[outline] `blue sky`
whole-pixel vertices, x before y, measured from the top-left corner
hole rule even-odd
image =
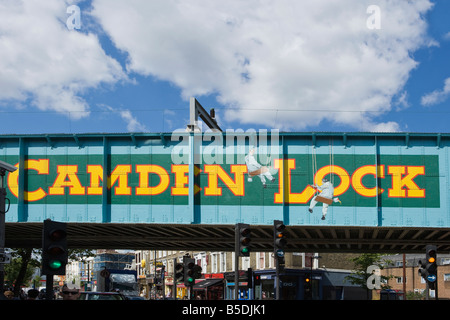
[[[364,131],[447,132],[450,118],[450,1],[361,0],[304,2],[292,0],[264,1],[146,0],[24,1],[0,0],[0,134],[72,133],[95,132],[169,132],[186,126],[189,115],[189,97],[194,96],[206,109],[215,108],[219,123],[223,129],[278,129],[285,131]]]

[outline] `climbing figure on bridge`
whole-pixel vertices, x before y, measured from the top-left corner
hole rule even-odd
[[[333,198],[334,194],[334,187],[332,183],[328,179],[324,177],[322,180],[322,186],[312,185],[313,188],[316,189],[316,193],[320,192],[320,194],[315,194],[317,195],[311,200],[309,208],[309,212],[312,213],[314,208],[318,202],[323,202],[322,215],[322,220],[325,220],[329,205],[333,203],[333,202],[337,202],[341,203],[338,197]]]
[[[251,146],[248,153],[245,158],[245,162],[247,167],[248,175],[248,181],[252,183],[254,175],[259,177],[265,189],[266,187],[266,178],[272,182],[276,179],[272,176],[278,172],[278,170],[272,167],[264,166],[258,163],[254,156],[255,151],[256,151],[255,147]]]

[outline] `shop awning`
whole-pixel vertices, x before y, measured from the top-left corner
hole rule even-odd
[[[211,286],[216,285],[220,283],[223,283],[223,279],[206,279],[202,281],[195,284],[193,287],[194,290],[203,290]]]

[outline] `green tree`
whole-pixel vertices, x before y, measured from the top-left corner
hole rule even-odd
[[[20,287],[29,283],[31,280],[32,275],[35,268],[40,266],[40,262],[33,257],[37,254],[37,250],[30,248],[21,248],[21,249],[10,250],[12,256],[11,263],[5,265],[5,279],[9,284],[14,286],[14,294],[17,298],[20,292]]]
[[[31,282],[34,269],[41,266],[41,249],[25,248],[19,248],[17,249],[10,249],[11,255],[12,256],[11,263],[5,265],[5,279],[10,285],[14,286],[14,297],[19,295],[21,286],[27,285]],[[91,257],[95,255],[92,250],[80,249],[69,249],[68,256],[70,260],[82,261],[84,262],[86,258]]]
[[[370,271],[372,267],[370,266],[377,266],[381,271],[386,263],[387,265],[390,261],[382,258],[383,254],[371,253],[365,253],[358,256],[349,259],[355,265],[355,270],[348,276],[345,278],[353,284],[358,285],[365,289],[367,293],[367,299],[370,299],[370,290],[367,285],[370,281],[373,276],[373,272]],[[388,289],[391,287],[386,284],[388,279],[390,279],[394,276],[384,276],[380,275],[380,289]]]

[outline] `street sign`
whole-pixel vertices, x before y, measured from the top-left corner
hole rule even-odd
[[[284,257],[284,251],[279,249],[279,250],[276,251],[276,255],[281,258]]]
[[[427,280],[430,282],[435,282],[437,279],[436,275],[432,274],[431,274],[427,276]]]

